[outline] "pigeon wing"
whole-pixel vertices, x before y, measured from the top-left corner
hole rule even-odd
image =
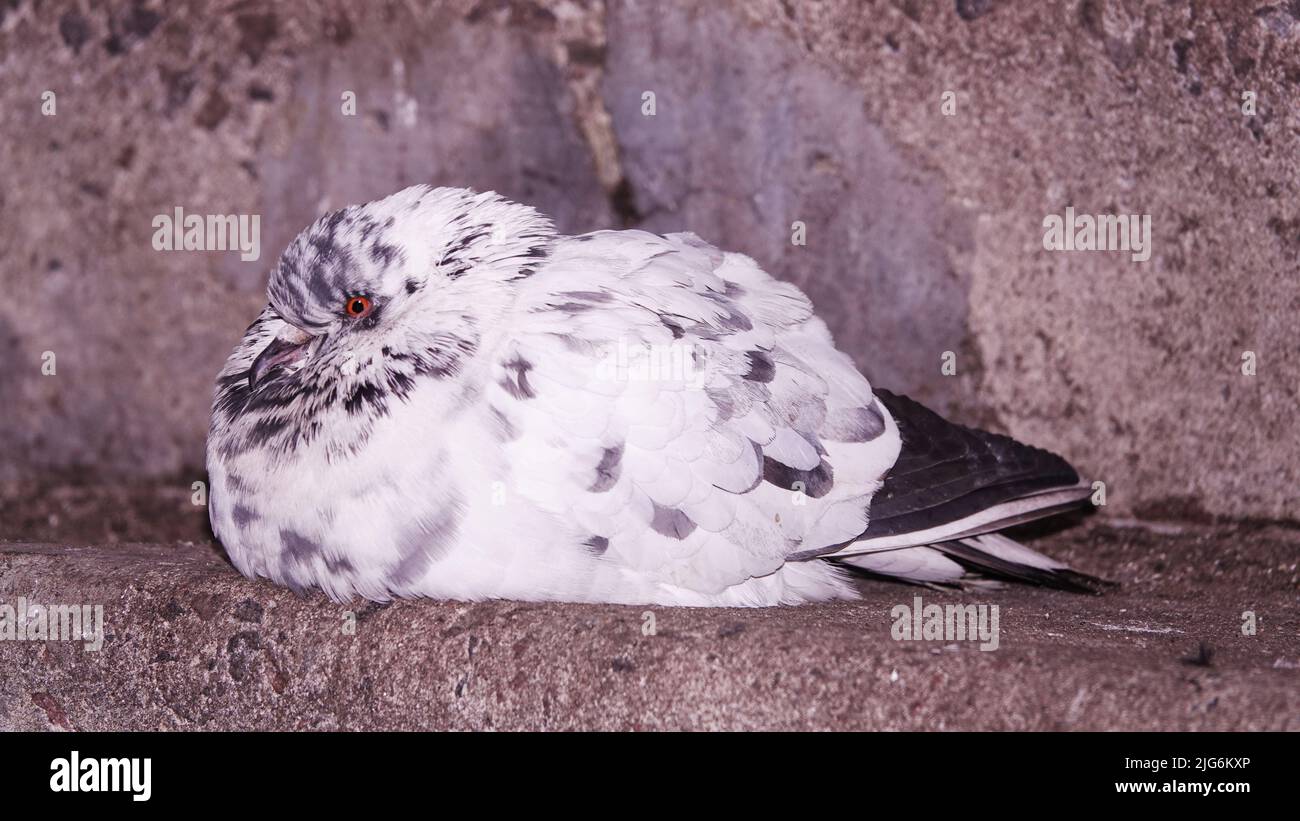
[[[604,231],[557,242],[549,262],[523,286],[511,337],[501,344],[488,396],[492,410],[517,434],[507,453],[517,490],[570,527],[575,544],[657,583],[711,595],[778,569],[790,558],[828,552],[865,531],[869,501],[898,454],[898,430],[850,359],[834,348],[829,333],[799,289],[772,279],[747,257],[720,251],[691,234],[655,235],[639,231]]]

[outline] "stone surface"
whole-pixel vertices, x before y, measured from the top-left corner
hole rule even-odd
[[[1300,25],[1290,4],[1097,1],[1057,4],[738,0],[718,4],[464,1],[351,8],[251,2],[220,12],[198,1],[158,4],[131,1],[77,8],[20,1],[0,9],[0,151],[7,181],[0,195],[0,359],[1,480],[174,478],[181,488],[200,477],[211,377],[261,302],[264,275],[286,240],[323,210],[422,181],[490,187],[542,207],[567,231],[612,225],[694,230],[722,246],[743,250],[810,292],[841,341],[873,379],[962,417],[1062,451],[1108,485],[1113,508],[1153,519],[1292,519],[1300,455],[1293,417],[1300,386],[1294,318],[1300,305],[1297,131]],[[1140,265],[1121,253],[1045,252],[1041,220],[1071,205],[1081,212],[1151,214],[1155,253]],[[195,213],[260,213],[262,259],[246,263],[230,252],[154,252],[151,219],[180,205]],[[807,224],[807,246],[790,245],[793,221]],[[41,116],[41,94],[56,92],[57,116]],[[357,93],[357,116],[342,116],[343,92]],[[957,376],[940,375],[943,352],[956,354]],[[44,352],[57,354],[57,376],[40,374]],[[1257,94],[1257,116],[1242,115],[1244,91]],[[1257,356],[1257,376],[1240,373],[1243,352]],[[643,92],[656,93],[656,116],[642,114]],[[940,112],[943,92],[954,92],[955,115]]]
[[[491,602],[471,604],[428,601],[338,604],[241,578],[207,542],[99,545],[0,544],[0,603],[103,605],[107,640],[98,652],[75,643],[0,641],[0,729],[757,729],[1300,729],[1299,532],[1271,526],[1227,530],[1118,528],[1093,524],[1038,538],[1037,545],[1090,571],[1127,581],[1121,590],[1096,598],[1020,587],[966,594],[932,591],[881,582],[866,584],[862,602],[760,610],[713,610]],[[974,642],[895,642],[891,609],[920,595],[925,604],[982,603],[999,607],[999,648],[982,652]],[[1258,634],[1242,635],[1244,610],[1256,613]]]

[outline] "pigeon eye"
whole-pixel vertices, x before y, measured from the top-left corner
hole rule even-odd
[[[373,304],[369,298],[362,296],[353,296],[346,299],[344,311],[349,318],[357,319],[364,318],[370,314],[373,308]]]

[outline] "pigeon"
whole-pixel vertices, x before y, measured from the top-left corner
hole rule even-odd
[[[210,524],[237,570],[304,592],[317,588],[335,601],[416,597],[695,606],[773,606],[856,598],[872,577],[949,588],[1017,580],[1093,593],[1100,582],[1000,534],[1006,527],[1087,505],[1091,489],[1062,457],[1000,435],[953,424],[906,397],[873,387],[833,339],[801,290],[766,273],[748,256],[720,250],[694,234],[607,229],[566,237],[539,211],[489,192],[415,185],[385,198],[331,212],[303,231],[282,254],[269,277],[267,302],[217,376],[207,448]]]

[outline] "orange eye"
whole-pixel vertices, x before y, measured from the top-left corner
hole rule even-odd
[[[372,312],[373,304],[369,298],[362,296],[352,296],[347,299],[345,303],[344,310],[347,316],[356,319],[364,318]]]

